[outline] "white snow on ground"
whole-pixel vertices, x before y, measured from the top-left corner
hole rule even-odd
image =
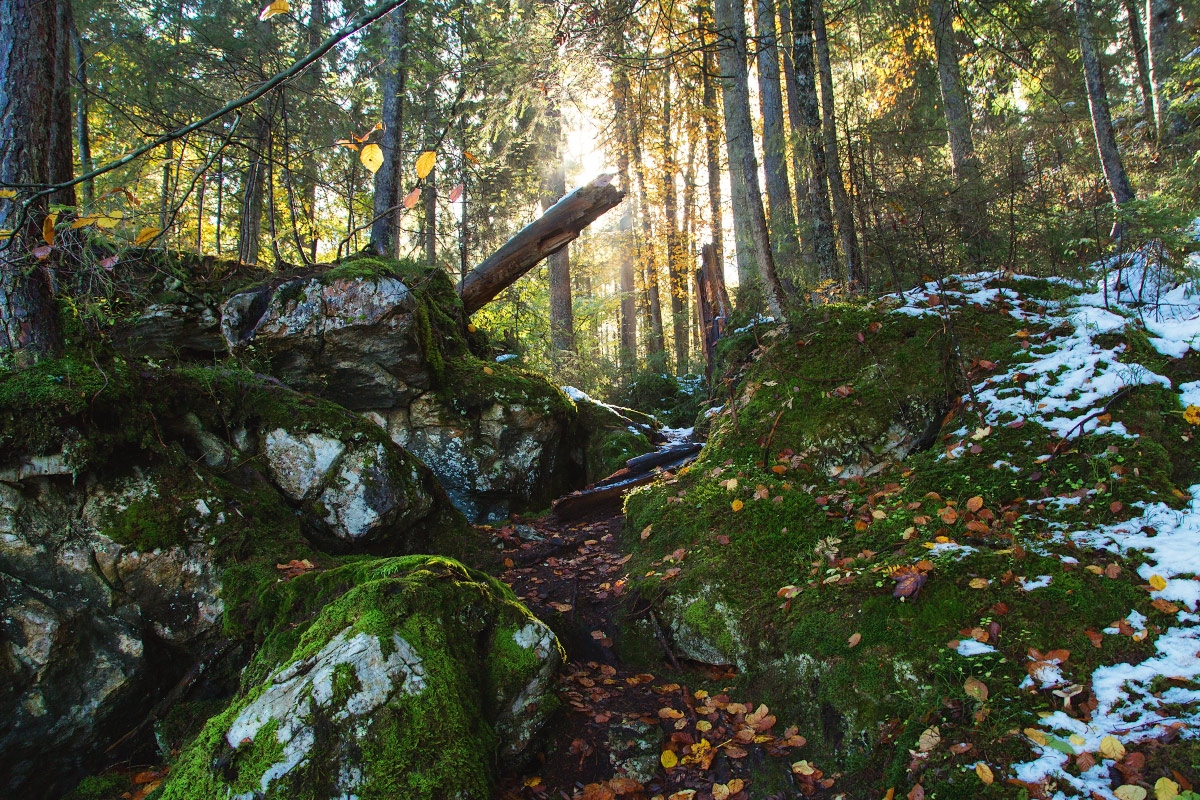
[[[675,428],[663,427],[659,431],[665,439],[668,444],[682,444],[690,442],[695,431],[694,427],[680,428]]]
[[[1137,503],[1138,517],[1113,525],[1076,529],[1048,523],[1047,530],[1081,548],[1131,555],[1144,561],[1136,572],[1147,582],[1151,597],[1185,606],[1176,615],[1177,625],[1157,634],[1154,655],[1138,664],[1120,663],[1099,667],[1091,676],[1069,675],[1069,665],[1049,665],[1035,680],[1043,689],[1074,681],[1089,683],[1098,705],[1087,723],[1058,710],[1037,723],[1048,738],[1047,746],[1030,743],[1037,757],[1013,768],[1017,779],[1035,784],[1056,783],[1055,800],[1077,795],[1114,800],[1113,784],[1125,782],[1112,768],[1116,762],[1099,756],[1101,738],[1112,735],[1127,745],[1156,738],[1175,729],[1184,738],[1200,737],[1200,689],[1194,688],[1200,681],[1200,601],[1200,484],[1190,487],[1190,503],[1180,511],[1161,503]],[[1194,284],[1173,279],[1152,263],[1144,251],[1096,264],[1099,280],[1091,287],[1059,281],[1081,294],[1063,303],[1039,301],[1034,310],[1011,309],[1009,314],[1029,325],[1027,357],[974,387],[990,424],[1003,424],[1016,419],[1039,423],[1060,437],[1105,433],[1131,436],[1119,423],[1102,423],[1098,418],[1111,398],[1128,386],[1158,384],[1172,389],[1170,380],[1140,365],[1120,363],[1121,345],[1110,349],[1094,341],[1099,334],[1116,333],[1130,325],[1142,327],[1159,353],[1175,359],[1200,348],[1200,294]],[[893,312],[915,316],[946,313],[941,303],[986,305],[1002,300],[1016,301],[1013,291],[989,287],[994,275],[968,275],[943,292],[933,282],[904,293],[902,306]],[[1068,752],[1096,754],[1097,764],[1077,777],[1067,771]],[[1179,386],[1181,406],[1200,405],[1199,381]],[[1134,610],[1124,621],[1136,636],[1153,636],[1143,615]],[[990,646],[966,639],[956,649],[964,657],[995,651]],[[1027,592],[1049,584],[1049,575],[1021,581]],[[1103,632],[1122,636],[1117,626]],[[1190,257],[1193,266],[1200,267],[1200,258]],[[928,305],[936,294],[940,304]]]

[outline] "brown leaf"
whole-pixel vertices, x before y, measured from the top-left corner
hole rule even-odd
[[[957,521],[958,517],[958,512],[952,507],[946,506],[938,511],[938,515],[944,524],[951,525]]]
[[[927,580],[927,574],[911,566],[904,566],[894,572],[891,576],[896,582],[896,586],[893,592],[893,597],[904,598],[915,596]]]
[[[924,800],[925,796],[925,791],[921,784],[915,784],[907,795],[908,800]]]
[[[1083,631],[1093,646],[1098,649],[1102,647],[1103,639],[1103,635],[1095,630],[1089,629]]]
[[[1104,572],[1105,576],[1111,579],[1115,579],[1118,578],[1122,571],[1120,566],[1114,562],[1106,565]]]

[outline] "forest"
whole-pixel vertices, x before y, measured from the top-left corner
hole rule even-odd
[[[446,0],[0,0],[0,781],[0,794],[78,800],[407,797],[599,800],[1200,798],[1200,5],[1192,0]]]

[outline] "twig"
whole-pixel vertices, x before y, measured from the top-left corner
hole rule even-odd
[[[652,608],[647,612],[654,628],[655,635],[666,654],[673,668],[677,672],[683,671],[668,643],[658,618]]]

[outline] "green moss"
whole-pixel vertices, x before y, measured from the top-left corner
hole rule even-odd
[[[336,264],[321,274],[322,280],[326,282],[337,280],[367,280],[387,276],[396,277],[407,282],[419,279],[428,273],[428,268],[422,263],[411,259],[391,260],[364,254],[359,254],[347,258]]]
[[[70,792],[65,796],[64,800],[114,800],[133,787],[129,776],[121,773],[111,773],[104,775],[86,777]]]
[[[536,657],[516,644],[512,634],[532,619],[506,586],[447,558],[417,556],[387,559],[359,559],[327,572],[309,573],[263,590],[259,634],[263,642],[243,675],[244,696],[208,724],[174,767],[165,798],[201,798],[251,788],[266,768],[280,759],[276,741],[263,733],[230,755],[222,737],[238,712],[252,702],[279,667],[310,657],[346,628],[380,637],[381,643],[398,634],[421,656],[426,686],[412,696],[399,693],[372,714],[369,731],[360,739],[364,780],[356,792],[361,798],[412,797],[488,797],[496,773],[495,699],[527,684],[541,664]],[[327,796],[337,765],[333,760],[343,743],[333,737],[323,746],[314,746],[310,761],[270,787],[268,795],[304,798]],[[356,680],[347,670],[335,672],[334,703],[315,715],[332,714],[338,698],[354,692]],[[314,718],[313,730],[334,737],[332,726]],[[211,765],[224,754],[225,767],[219,771]],[[489,642],[485,652],[478,649],[480,641]]]

